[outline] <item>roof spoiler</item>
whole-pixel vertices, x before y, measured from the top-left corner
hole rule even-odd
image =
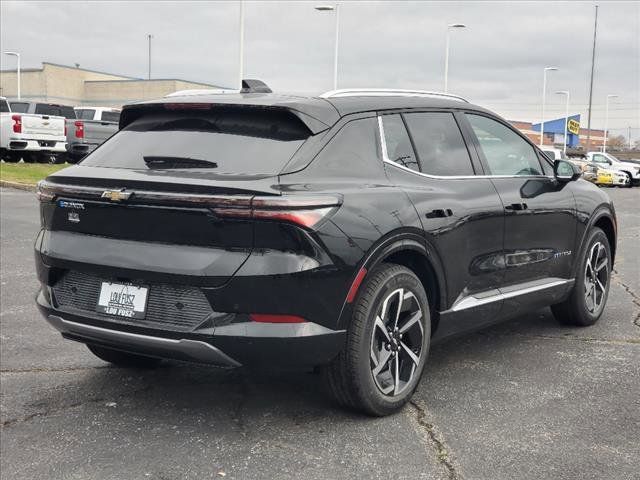
[[[272,93],[272,91],[263,81],[255,79],[242,79],[242,87],[239,93]]]

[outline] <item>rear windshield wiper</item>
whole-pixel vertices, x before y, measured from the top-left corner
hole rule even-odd
[[[200,168],[217,168],[217,163],[216,162],[188,157],[164,156],[144,156],[143,158],[148,168],[153,169],[177,169]]]

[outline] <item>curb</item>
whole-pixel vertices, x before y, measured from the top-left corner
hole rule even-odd
[[[36,190],[36,185],[29,184],[23,183],[0,180],[0,187],[5,187],[17,189],[26,191],[35,192]]]

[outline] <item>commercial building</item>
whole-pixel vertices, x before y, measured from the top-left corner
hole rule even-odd
[[[215,85],[178,79],[154,79],[148,80],[47,62],[42,62],[42,68],[21,69],[21,96],[23,100],[65,104],[74,106],[87,105],[118,107],[128,103],[160,97],[179,90],[192,89],[222,88]],[[1,70],[0,75],[0,95],[9,98],[17,98],[17,70]]]
[[[567,128],[567,146],[570,148],[579,148],[586,149],[588,130],[580,126],[580,114],[570,116]],[[543,144],[549,146],[562,147],[564,143],[565,127],[565,117],[547,121],[544,124],[544,135]],[[540,123],[535,123],[520,121],[509,121],[513,126],[519,130],[535,143],[539,145],[540,137]],[[603,146],[604,140],[604,131],[591,129],[590,140],[590,149],[598,149]]]

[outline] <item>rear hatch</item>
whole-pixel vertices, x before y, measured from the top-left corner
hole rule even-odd
[[[200,107],[196,109],[170,109],[141,116],[104,143],[78,165],[61,171],[49,177],[41,199],[45,199],[42,210],[47,237],[43,251],[49,263],[61,260],[146,271],[204,277],[206,285],[217,286],[227,281],[250,255],[254,241],[254,223],[249,212],[252,199],[257,196],[277,197],[279,193],[277,175],[310,135],[309,130],[296,117],[285,112],[262,111],[228,108],[214,110]]]

